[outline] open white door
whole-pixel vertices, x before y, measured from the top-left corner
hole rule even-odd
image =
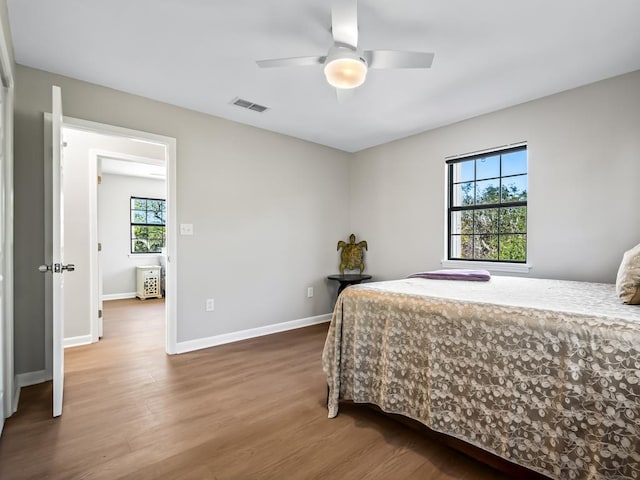
[[[64,325],[63,310],[63,274],[65,270],[74,271],[74,265],[64,265],[63,222],[62,167],[63,163],[62,156],[63,145],[62,136],[62,108],[61,89],[56,86],[52,86],[52,152],[51,161],[52,247],[51,256],[47,255],[51,260],[51,264],[46,264],[39,267],[40,272],[51,272],[52,277],[52,358],[53,396],[53,417],[62,415],[64,372],[63,330]]]
[[[98,283],[98,337],[103,338],[103,289],[102,248],[102,233],[100,227],[100,203],[102,176],[102,159],[99,155],[96,157],[97,179],[98,177],[96,198],[97,204],[96,212],[97,211],[96,217],[98,240],[98,260],[97,265],[98,269],[97,273]]]
[[[53,325],[52,329],[53,337],[53,417],[61,416],[62,411],[64,376],[64,359],[63,340],[64,332],[63,303],[64,299],[63,290],[64,285],[62,271],[55,267],[64,265],[64,247],[62,169],[62,123],[63,119],[61,90],[58,86],[52,86],[52,207],[53,249],[52,253],[53,293],[52,297],[53,301]]]

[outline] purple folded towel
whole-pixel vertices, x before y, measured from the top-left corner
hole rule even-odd
[[[491,277],[490,273],[486,270],[455,269],[442,269],[444,270],[439,270],[415,273],[408,276],[407,278],[422,278],[431,279],[454,280],[481,281],[489,281]]]

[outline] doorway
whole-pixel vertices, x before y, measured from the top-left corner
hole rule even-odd
[[[95,279],[92,310],[98,312],[91,329],[92,342],[98,341],[103,335],[103,301],[111,301],[138,298],[142,300],[165,298],[166,261],[166,158],[164,146],[152,143],[129,144],[117,152],[92,149],[90,155],[91,166],[95,165],[97,173],[96,197],[91,210],[97,217],[97,222],[93,218],[91,236],[95,237],[95,241],[90,243],[98,245]],[[138,155],[132,154],[132,147],[137,147]]]
[[[113,126],[65,117],[63,126],[65,166],[66,177],[63,186],[66,208],[65,228],[71,231],[65,233],[65,248],[68,261],[76,264],[76,271],[65,279],[65,296],[73,299],[65,303],[65,324],[64,329],[65,347],[97,342],[102,334],[102,299],[135,298],[135,288],[130,287],[135,280],[135,267],[141,264],[164,265],[165,303],[165,352],[175,353],[176,334],[174,273],[175,259],[175,139]],[[148,194],[155,192],[150,198],[163,199],[165,207],[165,235],[162,252],[136,252],[131,249],[131,197]],[[102,221],[109,215],[113,221],[114,213],[118,218],[118,225],[107,225]],[[110,198],[101,200],[100,196],[106,192],[108,186]],[[107,252],[118,257],[103,258]],[[121,287],[113,287],[114,280],[120,283]],[[122,287],[124,278],[127,286]]]

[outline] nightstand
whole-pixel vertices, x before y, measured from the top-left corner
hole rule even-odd
[[[136,297],[141,299],[154,298],[162,298],[161,283],[161,267],[157,265],[155,266],[140,266],[136,267],[136,280],[137,278]]]
[[[337,296],[347,287],[351,285],[358,284],[365,280],[369,280],[373,277],[371,275],[361,274],[334,274],[327,277],[328,279],[338,281],[339,285]]]

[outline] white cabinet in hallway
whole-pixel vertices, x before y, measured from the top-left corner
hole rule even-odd
[[[141,299],[154,298],[162,298],[161,283],[161,267],[157,265],[155,266],[140,266],[136,267],[137,274],[136,291],[136,297]]]

